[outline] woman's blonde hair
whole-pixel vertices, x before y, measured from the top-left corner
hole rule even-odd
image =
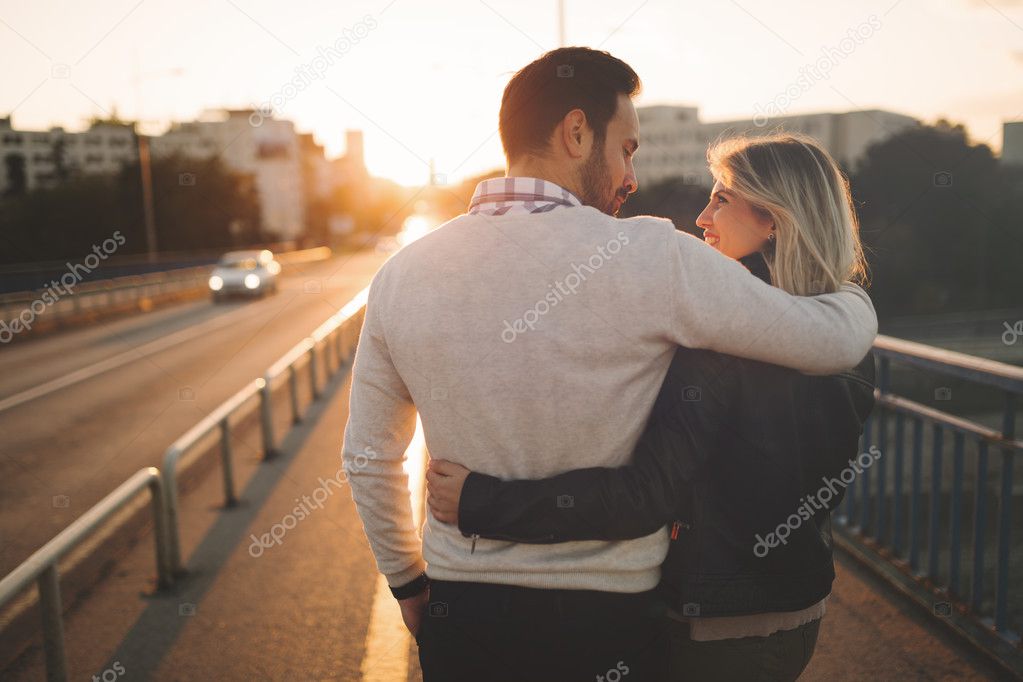
[[[778,133],[773,135],[752,137],[743,136],[720,140],[708,149],[707,156],[713,176],[734,192],[751,203],[756,211],[771,217],[775,226],[775,244],[764,251],[773,284],[797,296],[835,292],[847,280],[866,283],[866,269],[857,220],[847,180],[832,157],[811,137],[796,134]]]

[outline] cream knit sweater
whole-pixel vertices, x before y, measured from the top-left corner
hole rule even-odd
[[[757,279],[739,264],[657,217],[616,219],[589,207],[561,207],[545,214],[461,215],[395,254],[373,278],[354,366],[349,417],[342,448],[352,492],[379,569],[392,586],[402,585],[427,567],[432,578],[512,584],[530,587],[636,592],[654,588],[669,542],[665,531],[625,542],[586,541],[537,546],[479,538],[475,546],[452,525],[440,523],[428,513],[421,539],[414,525],[402,458],[414,432],[416,410],[421,416],[429,453],[502,478],[542,478],[578,467],[617,466],[628,462],[677,345],[706,348],[822,374],[852,368],[868,351],[878,328],[868,296],[853,284],[836,294],[812,298],[794,297]]]

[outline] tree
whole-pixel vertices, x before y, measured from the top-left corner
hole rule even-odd
[[[861,219],[861,231],[872,273],[872,295],[880,316],[962,310],[1012,304],[1013,290],[1004,285],[1022,255],[1018,234],[1023,211],[1019,190],[1013,191],[1013,175],[1000,166],[989,147],[970,143],[962,126],[941,121],[936,125],[909,129],[869,148],[850,181]]]
[[[117,175],[86,174],[71,176],[67,182],[0,201],[0,263],[22,263],[81,258],[119,229],[126,241],[117,254],[144,253],[147,248],[144,228],[140,172],[137,162],[125,165]],[[219,159],[199,160],[172,157],[152,160],[152,171],[155,217],[160,251],[194,251],[241,246],[268,241],[261,227],[258,193],[251,177],[229,172]]]
[[[7,181],[7,186],[4,193],[4,197],[15,197],[22,196],[26,193],[27,187],[27,180],[25,168],[25,157],[20,154],[12,154],[5,155],[4,159]]]

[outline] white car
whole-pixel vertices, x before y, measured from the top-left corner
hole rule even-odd
[[[217,302],[232,294],[240,294],[250,296],[261,296],[276,293],[278,285],[277,278],[281,270],[281,264],[274,259],[273,253],[268,250],[231,251],[224,255],[215,267],[208,281],[213,300]]]

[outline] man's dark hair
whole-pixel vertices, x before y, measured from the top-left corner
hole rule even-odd
[[[510,163],[526,154],[542,154],[546,149],[552,132],[568,112],[578,108],[583,111],[599,145],[603,146],[609,121],[615,114],[619,94],[635,96],[641,88],[640,78],[629,65],[608,53],[584,47],[566,47],[550,51],[517,72],[505,88],[499,118],[499,128],[506,157]]]

